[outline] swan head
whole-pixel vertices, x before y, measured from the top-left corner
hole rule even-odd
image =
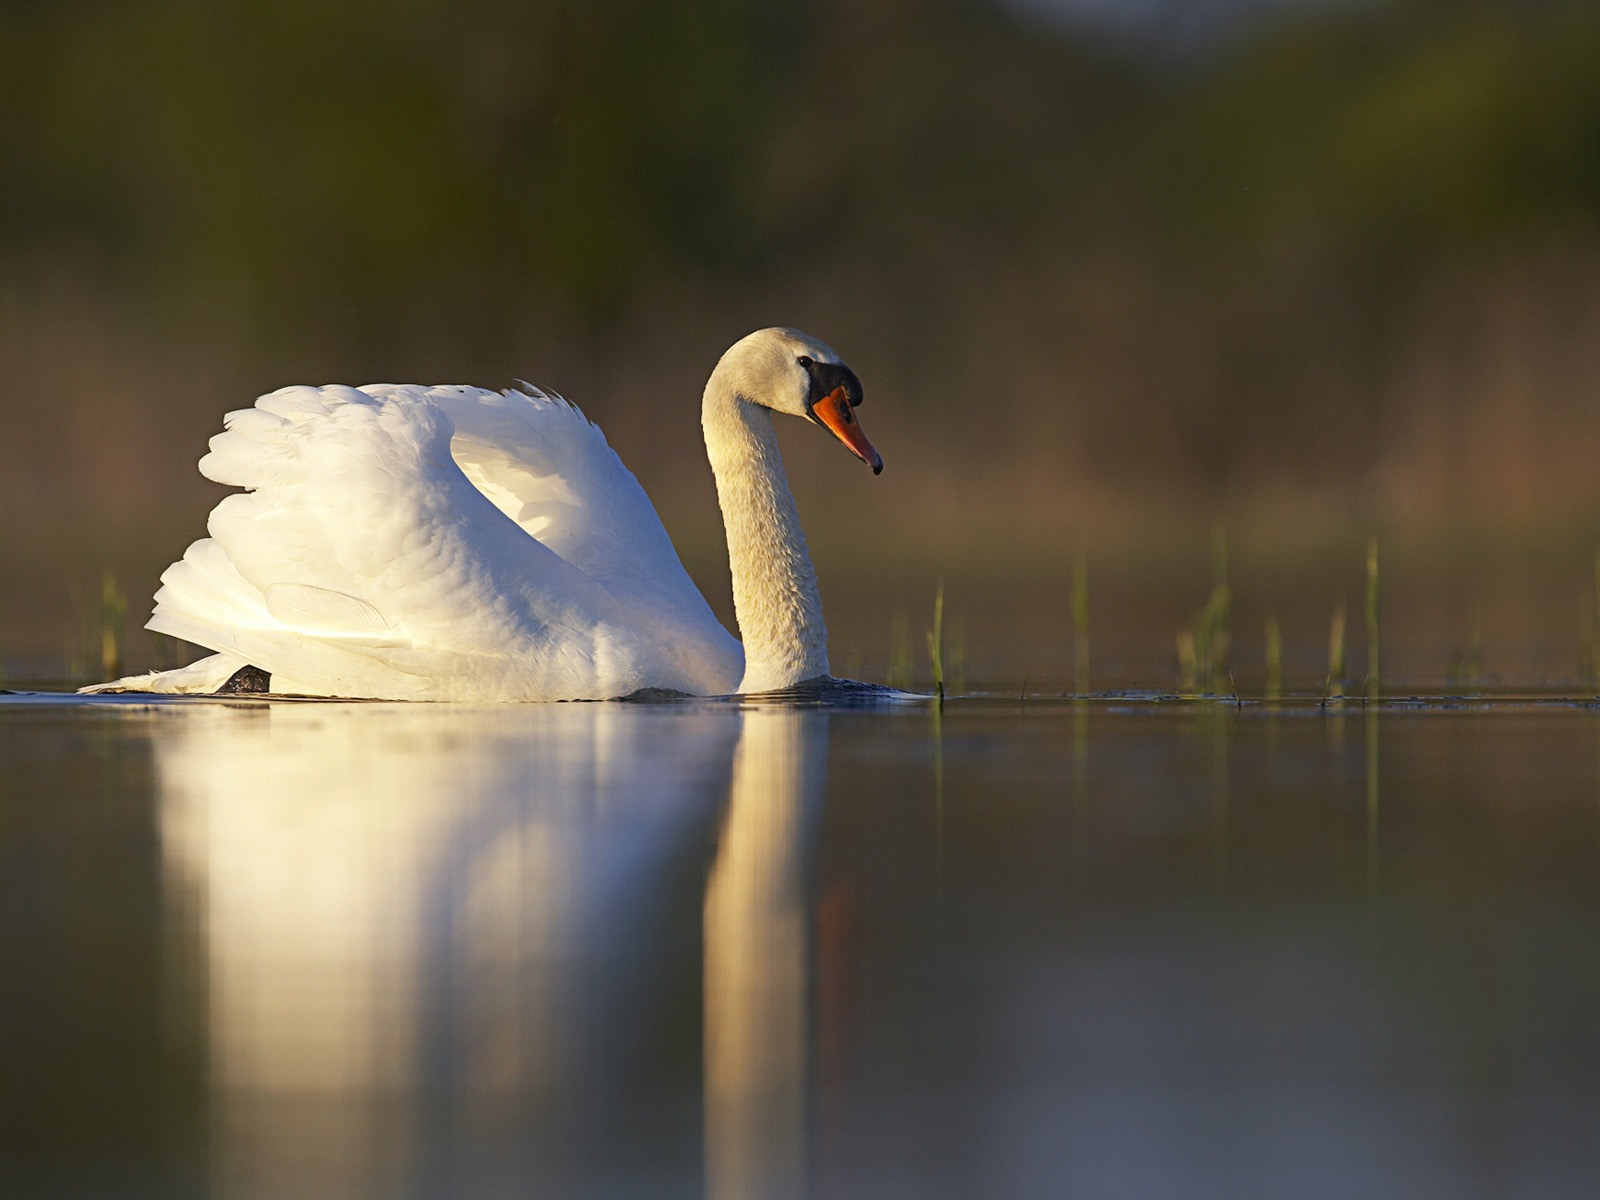
[[[863,393],[859,379],[830,346],[801,331],[779,327],[759,330],[736,342],[724,355],[713,375],[721,375],[729,389],[748,402],[804,419],[825,428],[877,474],[882,472],[882,458],[861,430],[853,410],[862,403]]]

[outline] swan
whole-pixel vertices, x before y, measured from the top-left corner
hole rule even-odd
[[[222,499],[209,514],[208,533],[163,573],[147,628],[206,647],[215,653],[184,668],[125,678],[87,690],[210,693],[221,690],[406,700],[600,700],[656,689],[699,695],[774,691],[830,675],[818,585],[774,433],[772,412],[803,418],[829,431],[877,474],[883,463],[854,416],[863,394],[857,375],[822,341],[793,329],[768,327],[741,338],[718,361],[702,394],[702,428],[724,520],[740,643],[723,628],[688,575],[646,494],[594,425],[566,399],[533,387],[498,392],[463,386],[284,387],[229,415],[198,466],[207,479],[245,489]]]

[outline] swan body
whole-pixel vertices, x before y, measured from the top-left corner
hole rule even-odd
[[[542,700],[615,698],[649,688],[708,695],[780,689],[828,674],[826,635],[816,581],[772,426],[772,411],[801,416],[829,429],[877,472],[882,463],[853,420],[861,385],[827,345],[793,330],[767,328],[741,339],[719,361],[702,396],[702,425],[727,532],[740,644],[722,627],[684,569],[648,497],[596,427],[566,400],[530,387],[502,392],[455,386],[289,387],[261,397],[253,407],[230,413],[199,468],[211,480],[245,489],[218,502],[202,538],[165,572],[147,628],[208,647],[216,653],[186,668],[119,680],[101,689],[213,693],[247,665],[268,673],[275,693],[419,700]]]

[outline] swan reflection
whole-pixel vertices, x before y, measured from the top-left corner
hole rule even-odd
[[[174,900],[198,911],[213,1117],[213,1191],[226,1194],[379,1195],[407,1185],[428,1194],[469,1195],[537,1182],[564,1193],[648,1189],[648,1194],[781,1195],[803,1191],[809,947],[807,863],[824,781],[826,714],[723,704],[492,707],[282,704],[165,708],[155,727],[163,851]]]

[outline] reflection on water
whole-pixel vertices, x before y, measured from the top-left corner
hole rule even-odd
[[[1380,725],[1377,707],[1370,707],[1364,715],[1363,725],[1364,729],[1366,798],[1366,842],[1367,884],[1369,900],[1375,904],[1379,896],[1380,764]]]
[[[818,819],[826,760],[826,718],[822,713],[761,709],[746,714],[735,761],[730,805],[705,900],[705,1052],[707,1196],[722,1200],[803,1194],[807,1012],[810,944],[804,869]]]
[[[0,1134],[0,1196],[617,1197],[1473,1196],[1598,1194],[1600,1171],[1600,709],[1536,704],[1444,708],[974,702],[875,710],[718,704],[500,706],[36,700],[0,702]]]
[[[217,1185],[224,1191],[304,1196],[386,1194],[402,1179],[474,1180],[486,1188],[528,1172],[569,1187],[629,1184],[629,1140],[658,1138],[697,1116],[686,1108],[696,1089],[681,1047],[660,1044],[663,1013],[696,993],[692,971],[703,962],[705,1167],[712,1196],[799,1195],[802,1175],[808,944],[801,869],[823,782],[826,724],[820,713],[780,709],[571,707],[485,712],[466,736],[428,707],[275,705],[179,722],[156,742],[164,860],[203,909]],[[677,1187],[693,1191],[700,1164],[678,1144]],[[703,894],[704,947],[684,936]],[[651,1154],[652,1186],[673,1188]]]

